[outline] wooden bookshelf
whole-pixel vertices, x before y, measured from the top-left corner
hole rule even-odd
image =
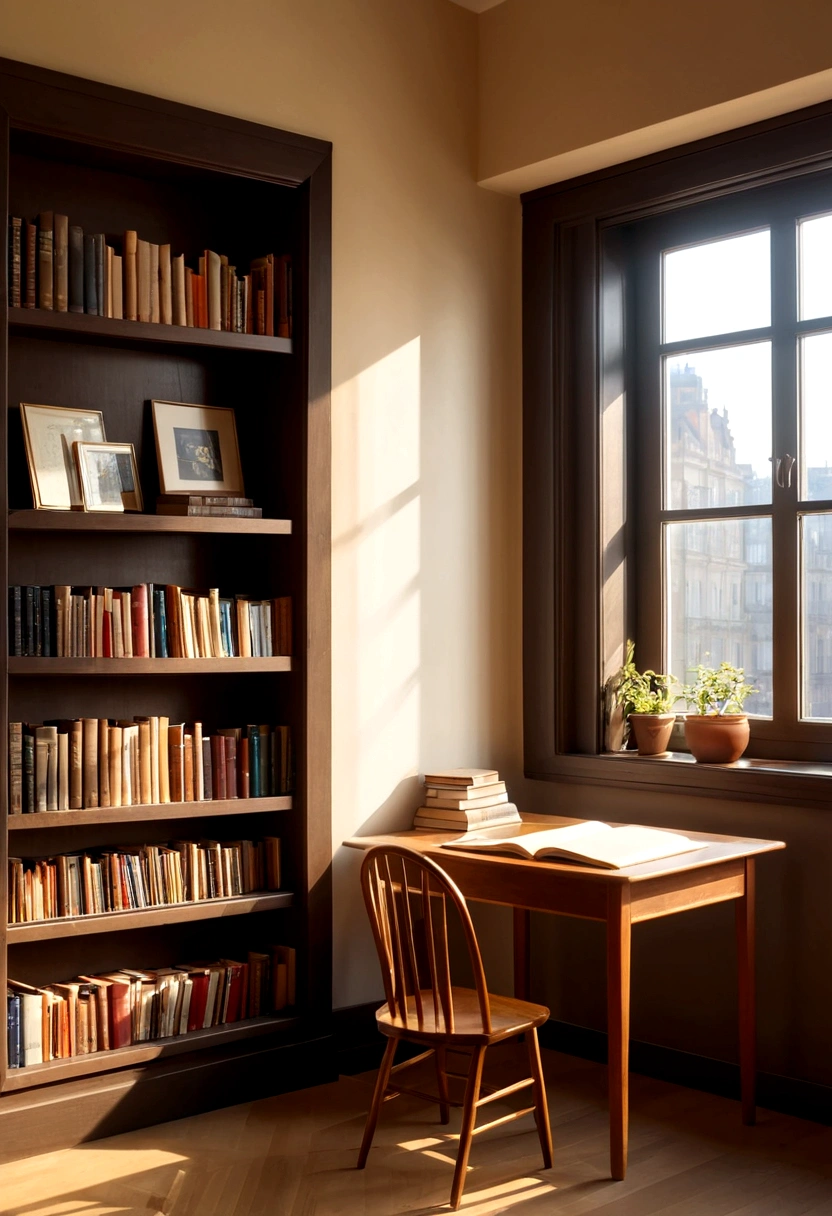
[[[110,808],[81,809],[59,812],[42,812],[8,816],[8,831],[48,831],[80,825],[104,825],[116,823],[138,823],[180,819],[213,817],[229,815],[260,814],[292,809],[293,801],[290,795],[258,798],[214,800]]]
[[[80,533],[101,532],[131,533],[232,534],[259,536],[292,535],[292,522],[284,519],[257,519],[226,517],[190,517],[125,513],[119,514],[48,511],[32,510],[13,511],[9,517],[8,526],[10,531],[76,532]]]
[[[0,134],[0,171],[8,185],[8,215],[33,220],[50,209],[121,251],[124,230],[172,248],[193,269],[205,248],[219,252],[240,269],[269,252],[292,257],[293,338],[266,337],[28,308],[0,309],[0,385],[7,424],[1,433],[0,520],[6,521],[7,583],[0,596],[0,630],[8,638],[8,585],[128,586],[151,582],[265,598],[292,597],[294,657],[218,659],[3,659],[0,704],[0,767],[8,769],[8,722],[168,715],[172,723],[202,721],[206,730],[254,722],[291,727],[296,782],[291,795],[9,816],[7,780],[0,801],[0,911],[6,910],[7,859],[170,839],[168,822],[193,820],[195,831],[218,841],[279,836],[286,891],[7,926],[0,913],[0,993],[8,976],[38,987],[122,968],[151,970],[192,960],[240,959],[278,944],[295,947],[298,1002],[290,1017],[269,1016],[115,1051],[9,1070],[5,1034],[0,1043],[0,1143],[7,1158],[101,1134],[117,1118],[120,1129],[213,1106],[284,1088],[286,1076],[308,1084],[334,1075],[327,1031],[331,1009],[330,380],[330,278],[331,147],[320,141],[0,59],[0,106],[9,117]],[[102,410],[107,440],[133,443],[147,515],[34,510],[21,429],[20,402]],[[234,408],[246,494],[264,511],[261,519],[152,515],[159,487],[150,403],[154,399]],[[4,256],[0,299],[9,299],[8,267]]]
[[[255,1018],[195,1031],[182,1035],[103,1052],[98,1052],[10,1070],[4,1088],[8,1093],[62,1080],[96,1074],[202,1049],[219,1047],[244,1040],[256,1039],[279,1032],[286,1033],[298,1027],[301,1019],[294,1015],[282,1016],[278,1015]]]
[[[11,657],[7,660],[9,676],[74,676],[80,678],[91,676],[118,676],[159,675],[176,676],[199,674],[224,674],[273,673],[292,671],[292,659],[286,655],[261,658],[232,657],[228,658],[47,658]]]
[[[211,330],[173,325],[121,320],[83,314],[65,313],[37,309],[9,308],[8,313],[9,328],[14,332],[46,332],[53,336],[66,337],[76,341],[114,341],[120,343],[155,344],[170,344],[178,347],[213,348],[232,351],[290,355],[293,348],[291,339]]]
[[[10,945],[103,933],[122,932],[159,925],[169,925],[211,920],[219,917],[238,916],[287,908],[293,904],[293,892],[258,892],[225,899],[212,899],[148,908],[61,918],[7,925],[7,939]]]

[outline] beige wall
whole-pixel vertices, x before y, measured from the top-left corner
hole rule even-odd
[[[516,773],[520,762],[519,603],[519,205],[476,186],[476,16],[443,0],[245,0],[230,6],[217,0],[42,0],[35,10],[5,2],[0,23],[0,54],[334,141],[333,282],[333,839],[336,844],[368,823],[405,826],[419,800],[417,774],[427,766],[487,762]],[[357,856],[335,857],[335,1001],[340,1005],[372,999],[381,989],[357,890]]]
[[[832,97],[832,5],[816,0],[698,0],[697,4],[649,0],[585,0],[556,4],[551,0],[508,0],[478,17],[480,38],[480,117],[479,180],[494,188],[515,193],[607,166]]]

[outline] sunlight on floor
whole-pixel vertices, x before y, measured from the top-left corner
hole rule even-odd
[[[29,1159],[15,1164],[15,1181],[0,1188],[0,1216],[24,1216],[31,1211],[40,1216],[103,1216],[130,1210],[121,1205],[103,1204],[94,1198],[83,1198],[79,1195],[92,1183],[98,1188],[127,1182],[137,1169],[136,1153],[130,1149],[90,1148],[67,1150]],[[141,1165],[142,1176],[164,1169],[164,1193],[170,1192],[174,1167],[189,1160],[186,1156],[167,1151],[142,1148]],[[73,1191],[77,1192],[71,1199],[65,1196]],[[148,1216],[152,1215],[153,1209],[147,1208]]]

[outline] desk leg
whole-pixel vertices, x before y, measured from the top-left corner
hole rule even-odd
[[[742,1120],[746,1125],[754,1125],[756,1118],[756,1013],[755,988],[755,863],[753,858],[747,858],[745,864],[745,895],[735,902],[737,956],[738,960],[739,1030]]]
[[[623,1180],[626,1174],[628,1139],[628,1082],[629,1060],[630,982],[631,922],[629,885],[623,883],[609,886],[607,910],[607,996],[608,1018],[608,1071],[611,1175],[614,1180]]]
[[[517,999],[529,1000],[530,982],[530,911],[522,908],[513,908],[513,945],[514,967],[514,994]]]

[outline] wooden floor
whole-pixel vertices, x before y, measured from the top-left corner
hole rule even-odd
[[[390,1216],[394,1213],[425,1214],[443,1210],[450,1186],[458,1111],[453,1112],[450,1130],[437,1125],[438,1109],[401,1096],[385,1106],[366,1171],[354,1170],[372,1078],[367,1074],[306,1091],[231,1108],[0,1167],[0,1215],[5,1216],[259,1216]],[[521,1216],[598,1214],[626,1216],[832,1216],[832,1129],[763,1111],[757,1128],[742,1128],[737,1103],[633,1076],[629,1178],[623,1184],[609,1181],[604,1070],[597,1065],[545,1051],[556,1165],[549,1172],[540,1168],[537,1138],[530,1118],[475,1140],[462,1211],[470,1216],[511,1212]],[[515,1045],[493,1051],[492,1080],[510,1073]]]

